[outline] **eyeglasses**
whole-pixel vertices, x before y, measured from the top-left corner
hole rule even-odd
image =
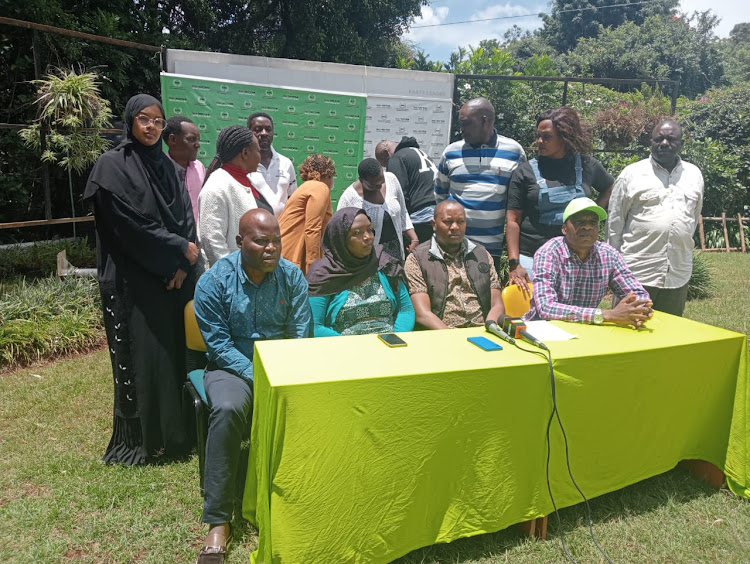
[[[138,114],[135,119],[141,126],[146,127],[152,123],[156,129],[163,130],[166,126],[166,120],[161,118],[157,118],[151,119],[147,115],[143,114]]]

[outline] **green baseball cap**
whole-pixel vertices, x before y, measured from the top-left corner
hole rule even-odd
[[[603,208],[599,206],[592,200],[586,197],[580,197],[570,201],[564,211],[563,218],[563,224],[567,221],[569,217],[583,211],[590,211],[596,214],[601,222],[607,219],[607,213]]]

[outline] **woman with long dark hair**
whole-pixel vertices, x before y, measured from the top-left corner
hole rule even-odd
[[[161,134],[166,124],[163,108],[158,100],[146,94],[138,94],[128,101],[125,110],[126,140],[99,158],[90,175],[84,194],[84,201],[93,206],[96,222],[99,285],[114,382],[114,406],[113,433],[103,459],[109,463],[144,464],[160,456],[181,456],[192,447],[182,409],[182,386],[185,381],[183,308],[192,297],[194,289],[192,270],[198,256],[193,213],[189,195],[180,185],[173,164],[162,151]]]
[[[510,269],[509,281],[516,284],[525,291],[533,272],[533,256],[537,249],[550,239],[561,235],[563,211],[570,201],[579,197],[596,197],[597,204],[606,209],[614,179],[595,158],[591,157],[592,139],[590,132],[583,126],[576,111],[568,107],[560,107],[538,115],[536,143],[539,157],[519,165],[512,174],[508,188],[506,219],[506,240]]]

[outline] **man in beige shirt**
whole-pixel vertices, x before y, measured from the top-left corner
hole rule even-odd
[[[431,239],[419,245],[406,259],[405,270],[411,300],[415,310],[417,325],[429,329],[441,329],[461,327],[482,326],[487,319],[496,320],[504,311],[499,280],[491,257],[485,248],[466,239],[466,217],[464,209],[457,201],[449,199],[442,202],[436,206],[432,223],[434,234]]]
[[[704,184],[702,174],[696,166],[682,160],[679,156],[683,143],[682,130],[678,123],[670,119],[658,123],[652,132],[651,157],[627,166],[615,182],[609,205],[608,242],[620,252],[636,278],[650,294],[654,309],[681,316],[686,302],[688,283],[692,272],[693,236],[702,208]]]

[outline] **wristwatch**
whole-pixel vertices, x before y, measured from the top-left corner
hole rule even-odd
[[[596,309],[594,314],[593,321],[594,324],[598,325],[602,324],[604,320],[602,310],[600,309]]]
[[[519,259],[509,259],[508,261],[509,269],[512,270],[520,264],[520,263]]]

